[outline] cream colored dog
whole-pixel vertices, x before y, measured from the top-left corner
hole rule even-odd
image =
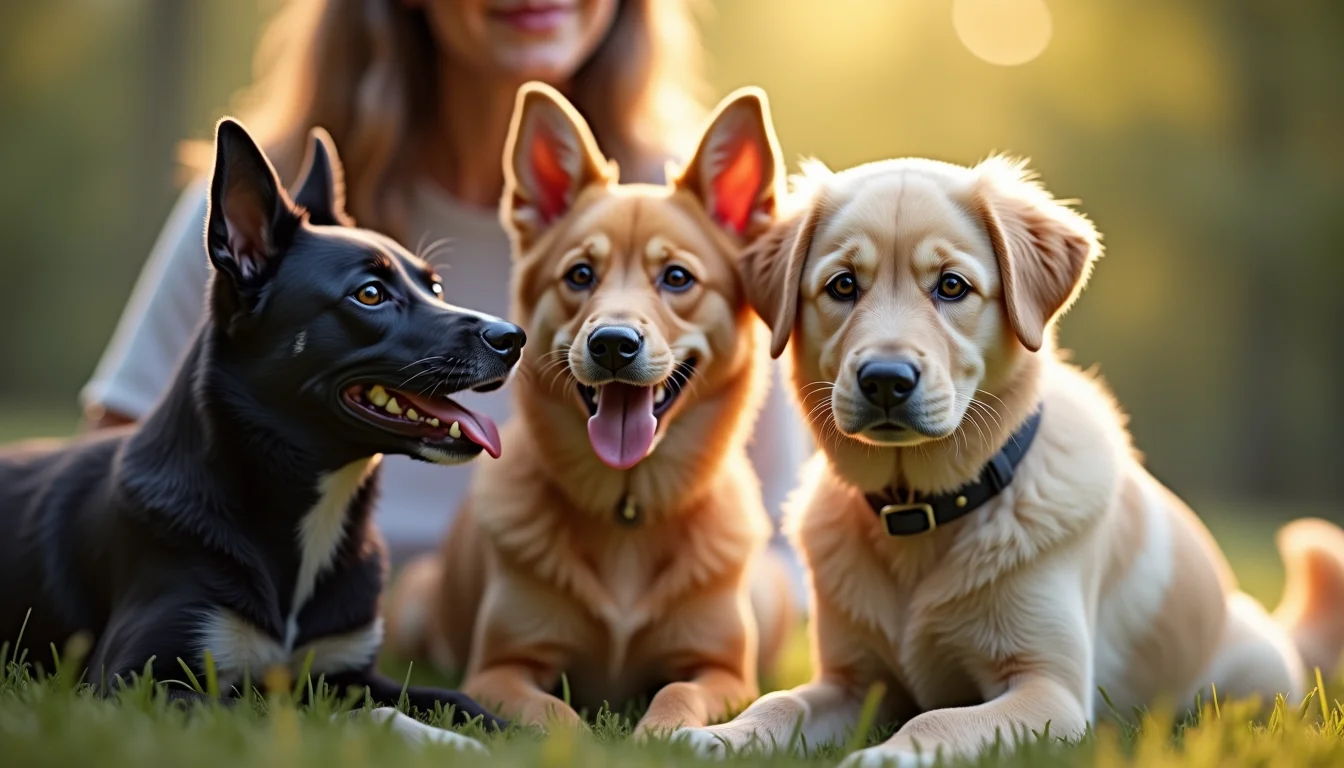
[[[973,168],[912,159],[875,163],[839,173],[810,169],[801,213],[785,219],[748,252],[745,262],[750,299],[773,330],[773,355],[792,341],[793,386],[821,447],[796,500],[791,534],[810,568],[815,680],[794,690],[766,695],[729,724],[677,732],[704,752],[833,740],[854,726],[866,691],[877,681],[886,685],[880,717],[905,723],[887,743],[851,755],[851,765],[931,764],[934,755],[971,756],[989,742],[1030,731],[1078,737],[1099,714],[1098,689],[1104,689],[1121,713],[1163,700],[1179,705],[1215,683],[1220,696],[1286,693],[1292,702],[1303,696],[1306,666],[1332,671],[1344,641],[1344,535],[1325,521],[1295,521],[1279,536],[1289,575],[1285,601],[1274,618],[1237,589],[1223,556],[1193,512],[1142,468],[1112,397],[1098,381],[1058,359],[1051,325],[1082,287],[1100,248],[1092,223],[1054,199],[1015,162],[995,157]],[[986,499],[977,498],[992,459],[1025,449],[1013,479]],[[921,501],[970,511],[940,525]],[[901,535],[887,534],[890,513]]]

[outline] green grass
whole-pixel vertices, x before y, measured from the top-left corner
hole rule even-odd
[[[162,693],[166,687],[190,682],[152,684],[139,677],[113,700],[100,700],[67,674],[40,675],[24,664],[10,662],[0,683],[0,752],[7,766],[97,765],[114,767],[152,765],[317,767],[386,765],[399,767],[481,765],[484,761],[441,746],[410,746],[381,726],[357,719],[333,721],[331,715],[357,707],[359,702],[324,695],[310,708],[299,708],[288,684],[232,709],[210,704],[186,708],[168,703]],[[1027,739],[1016,752],[993,750],[975,764],[988,766],[1065,765],[1108,766],[1323,766],[1344,764],[1344,707],[1337,703],[1325,705],[1315,692],[1296,706],[1280,701],[1265,718],[1244,704],[1208,703],[1182,722],[1161,713],[1137,713],[1118,724],[1105,724],[1075,744],[1038,735]],[[627,766],[632,768],[692,765],[698,762],[681,746],[659,741],[638,745],[630,740],[630,720],[602,712],[589,732],[543,735],[531,729],[513,728],[501,734],[486,733],[473,724],[462,729],[486,742],[492,754],[488,764],[502,766]],[[731,765],[811,766],[832,765],[852,747],[880,740],[888,731],[875,729],[842,745],[818,749],[812,756],[741,754],[728,758]],[[436,724],[442,712],[423,718]]]
[[[187,706],[168,702],[165,692],[174,685],[206,692],[217,690],[216,682],[184,673],[181,680],[153,682],[136,675],[114,699],[99,699],[84,682],[60,670],[46,671],[14,656],[7,643],[0,655],[0,753],[6,766],[60,766],[93,764],[115,768],[148,765],[319,767],[496,765],[501,766],[611,766],[655,768],[703,764],[681,746],[659,740],[637,745],[630,737],[638,709],[596,713],[587,732],[550,734],[515,726],[502,733],[486,732],[476,723],[459,729],[484,741],[492,753],[488,761],[436,745],[410,745],[381,725],[357,718],[333,720],[331,716],[367,706],[358,697],[327,690],[308,708],[298,704],[305,689],[324,690],[321,680],[268,679],[263,691],[231,708],[212,703]],[[1079,741],[1067,743],[1045,733],[1028,735],[1014,751],[1001,744],[970,765],[995,766],[1286,766],[1344,766],[1344,707],[1331,694],[1344,690],[1344,682],[1336,682],[1321,696],[1319,685],[1303,702],[1277,701],[1272,708],[1258,709],[1248,702],[1192,702],[1192,712],[1177,717],[1171,712],[1118,713]],[[843,743],[773,756],[751,752],[729,756],[728,765],[830,766],[854,748],[883,741],[892,731],[890,724],[860,727]],[[432,682],[434,676],[392,664],[386,672]],[[432,724],[442,725],[447,712],[411,713]],[[79,650],[66,649],[64,667],[78,669]],[[871,707],[861,719],[871,724]]]

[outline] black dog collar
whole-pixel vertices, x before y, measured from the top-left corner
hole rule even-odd
[[[879,494],[870,494],[866,496],[868,502],[881,521],[889,536],[906,536],[920,534],[949,523],[973,511],[993,498],[1011,483],[1016,468],[1030,447],[1038,430],[1041,419],[1041,411],[1039,407],[986,465],[977,479],[949,493],[929,496],[911,492],[900,493],[895,489],[889,489]],[[905,502],[898,501],[903,497],[907,498]]]

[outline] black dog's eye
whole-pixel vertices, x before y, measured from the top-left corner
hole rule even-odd
[[[955,301],[964,297],[970,291],[970,284],[961,276],[952,272],[947,272],[940,276],[936,293],[938,298],[949,301]]]
[[[440,282],[436,281],[431,284],[431,291],[437,298],[442,299],[444,293],[443,288]]]
[[[846,302],[854,301],[857,297],[858,289],[856,278],[851,272],[845,271],[834,276],[826,285],[826,289],[829,295],[839,301]]]
[[[367,283],[362,286],[355,292],[354,297],[358,302],[366,306],[376,306],[383,303],[387,298],[382,286],[377,281]]]
[[[576,290],[585,290],[593,285],[595,278],[594,272],[588,264],[580,263],[570,268],[564,277],[565,281]]]
[[[680,266],[668,266],[661,276],[662,286],[671,291],[678,292],[688,289],[695,281],[695,279],[688,270]]]

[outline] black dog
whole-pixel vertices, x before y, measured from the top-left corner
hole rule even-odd
[[[371,523],[380,453],[404,454],[447,465],[500,449],[494,424],[447,399],[447,393],[498,388],[519,358],[525,334],[513,324],[443,303],[441,285],[429,267],[390,239],[352,226],[344,213],[341,168],[325,134],[315,130],[306,173],[291,202],[266,157],[238,123],[225,119],[218,126],[205,246],[214,268],[204,323],[169,389],[154,410],[135,428],[98,433],[65,445],[21,446],[0,453],[0,638],[14,641],[30,608],[23,645],[43,650],[85,630],[94,640],[87,667],[90,680],[108,687],[151,664],[156,679],[183,679],[180,658],[201,678],[208,648],[225,687],[258,680],[276,664],[296,674],[311,651],[312,673],[341,688],[363,685],[378,703],[397,703],[402,687],[374,669],[382,635],[378,599],[387,573],[384,545]],[[453,691],[410,688],[409,702],[422,709],[453,705],[459,722],[477,716],[502,724],[470,699]],[[170,696],[190,699],[200,695],[172,686]],[[414,377],[416,392],[397,388]]]

